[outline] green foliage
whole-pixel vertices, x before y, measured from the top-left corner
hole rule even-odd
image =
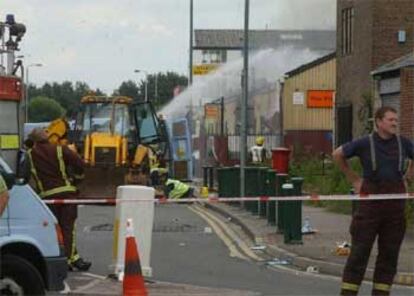
[[[134,81],[130,80],[129,80],[121,83],[120,87],[112,94],[114,95],[127,96],[133,98],[134,100],[138,100],[139,89],[137,85]]]
[[[39,96],[34,98],[30,101],[29,108],[29,122],[45,122],[54,120],[65,115],[65,111],[63,107],[59,103],[52,99],[47,97]]]
[[[168,72],[164,73],[160,72],[155,74],[151,74],[139,81],[138,84],[130,80],[125,82],[122,82],[120,86],[113,94],[120,95],[124,95],[129,96],[133,98],[137,101],[145,101],[145,83],[147,77],[148,80],[147,90],[148,94],[148,99],[152,102],[156,109],[159,109],[163,106],[170,102],[173,97],[173,91],[176,86],[186,86],[188,82],[187,77],[174,72]],[[157,90],[157,96],[156,93],[156,88]]]
[[[77,82],[73,83],[69,81],[65,81],[61,83],[54,82],[52,83],[45,83],[43,86],[39,87],[32,85],[29,86],[29,97],[31,98],[41,96],[50,98],[54,100],[60,104],[66,111],[67,116],[71,118],[74,116],[78,108],[80,100],[87,92],[91,91],[90,87],[86,83],[82,82]],[[104,94],[98,89],[94,92],[99,95]]]
[[[358,114],[358,118],[362,125],[363,131],[362,129],[363,134],[368,134],[372,132],[373,130],[373,99],[372,95],[369,91],[368,93],[363,93],[361,102],[359,105]]]
[[[331,158],[309,158],[307,159],[302,159],[293,161],[290,167],[290,173],[295,176],[300,176],[304,178],[303,191],[308,193],[325,195],[334,194],[349,194],[352,187],[348,182],[343,174],[336,165],[333,164]],[[313,201],[306,204],[316,206],[327,208],[330,211],[347,214],[350,214],[352,210],[352,201],[319,201],[313,202]],[[356,171],[360,171],[361,169],[358,161],[355,160],[351,161],[351,165]]]
[[[349,194],[352,187],[346,179],[344,175],[336,165],[332,163],[331,159],[312,158],[293,160],[290,167],[290,174],[293,176],[300,176],[304,178],[303,191],[307,193],[326,195],[335,194]],[[330,211],[338,213],[350,214],[352,211],[352,201],[310,201],[305,203],[308,205],[323,207]],[[408,200],[406,210],[406,219],[409,226],[414,224],[414,200]],[[362,170],[359,160],[354,158],[350,162],[351,168],[359,174],[361,174]],[[414,192],[414,183],[408,188],[409,192]]]

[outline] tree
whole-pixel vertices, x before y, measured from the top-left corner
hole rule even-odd
[[[180,86],[187,86],[187,77],[174,72],[168,72],[164,73],[160,72],[156,74],[151,74],[147,76],[148,80],[147,90],[148,92],[148,99],[152,102],[156,109],[159,109],[170,101],[173,97],[173,92],[175,87]],[[123,95],[131,97],[136,101],[141,102],[145,101],[145,79],[141,79],[138,84],[131,80],[127,81],[121,83],[120,87],[114,92],[114,95]],[[156,79],[157,81],[157,90],[158,96],[156,97],[155,93],[156,85]]]
[[[120,87],[116,90],[114,91],[113,95],[126,96],[133,98],[135,101],[139,99],[138,98],[139,89],[137,85],[134,81],[130,80],[129,80],[121,83]]]
[[[31,98],[39,96],[47,97],[52,99],[58,102],[66,111],[66,115],[71,118],[74,116],[78,108],[81,98],[91,91],[90,87],[84,82],[80,82],[78,81],[73,84],[73,83],[69,81],[65,81],[61,83],[54,82],[52,83],[46,83],[39,88],[33,85],[29,85],[29,97]],[[104,95],[103,92],[98,89],[94,92],[98,95]]]
[[[47,122],[56,119],[65,115],[65,111],[63,107],[56,101],[50,98],[42,96],[34,97],[30,102],[29,107],[29,122]]]

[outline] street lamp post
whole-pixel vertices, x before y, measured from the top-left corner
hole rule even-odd
[[[28,116],[29,100],[29,68],[32,67],[40,67],[44,66],[40,63],[36,63],[32,64],[29,64],[26,68],[26,73],[25,94],[25,122],[28,122]]]
[[[139,73],[141,72],[145,73],[146,76],[145,81],[145,102],[148,102],[148,91],[147,87],[148,81],[148,71],[139,69],[135,69],[134,71],[135,73]]]

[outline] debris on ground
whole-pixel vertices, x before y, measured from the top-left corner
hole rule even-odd
[[[301,231],[303,235],[312,234],[316,233],[318,231],[312,227],[310,221],[309,217],[306,217],[304,220],[304,225],[303,223],[302,229]]]
[[[283,265],[290,265],[291,263],[291,261],[286,259],[273,258],[273,259],[267,262],[266,264],[270,266]]]
[[[351,244],[345,241],[341,243],[337,243],[337,245],[334,253],[338,256],[348,256],[350,253],[351,248]]]
[[[319,273],[319,267],[315,266],[308,266],[306,270],[306,272],[311,273]]]

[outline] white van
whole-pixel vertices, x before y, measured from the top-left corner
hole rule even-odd
[[[0,218],[0,295],[45,295],[46,291],[58,291],[64,289],[64,280],[67,275],[67,260],[64,254],[63,238],[55,217],[28,184],[15,184],[9,192],[10,197],[8,205]],[[9,176],[13,176],[9,166],[5,162],[0,156],[0,171]]]

